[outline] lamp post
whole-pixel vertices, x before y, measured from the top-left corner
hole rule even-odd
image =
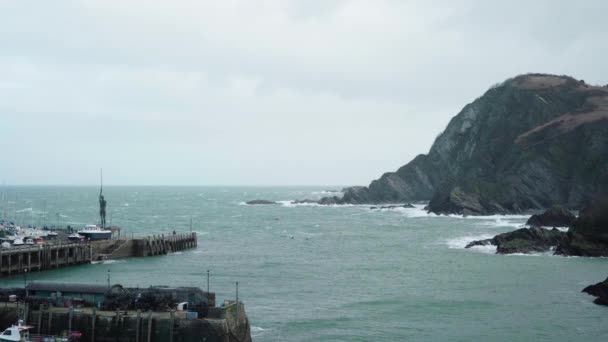
[[[209,302],[210,293],[209,295],[210,287],[210,272],[211,271],[207,270],[207,298]]]
[[[110,288],[110,283],[111,279],[110,274],[111,276],[110,271],[110,269],[108,269],[107,273],[107,277],[108,291]]]

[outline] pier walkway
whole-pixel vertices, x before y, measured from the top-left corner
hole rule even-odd
[[[133,257],[144,257],[162,255],[197,247],[197,237],[195,232],[190,233],[181,233],[169,235],[155,235],[143,237],[134,237],[130,239],[116,239],[75,243],[61,242],[47,243],[28,246],[5,248],[0,249],[0,277],[31,271],[40,271],[75,265],[90,263],[94,261]]]

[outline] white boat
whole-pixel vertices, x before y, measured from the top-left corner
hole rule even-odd
[[[0,244],[1,248],[7,248],[5,249],[11,248],[11,244],[9,242],[5,241]]]
[[[54,232],[51,231],[46,234],[46,239],[51,240],[56,239],[58,235],[58,233]]]
[[[82,229],[78,231],[78,234],[83,236],[89,240],[104,240],[111,239],[112,235],[112,231],[110,230],[104,229],[100,227],[95,225],[89,224]]]
[[[25,244],[28,245],[34,245],[35,243],[35,242],[32,238],[28,238],[25,240]]]
[[[33,328],[33,326],[24,325],[23,320],[19,320],[17,325],[13,325],[5,330],[0,335],[0,341],[29,341],[29,329]]]
[[[59,341],[66,342],[72,340],[69,338],[59,338],[54,336],[46,335],[34,335],[29,333],[29,330],[33,328],[33,326],[27,325],[24,324],[23,320],[19,320],[17,325],[13,325],[3,331],[0,335],[0,342],[6,341],[19,342],[47,341]],[[69,335],[72,337],[81,337],[81,334],[77,332],[73,332]]]
[[[84,236],[81,235],[77,233],[73,233],[68,236],[68,239],[71,241],[80,241],[84,239]]]
[[[22,237],[15,237],[15,239],[13,241],[13,245],[16,246],[20,246],[24,245],[24,242]]]

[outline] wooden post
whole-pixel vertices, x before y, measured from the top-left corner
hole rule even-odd
[[[137,311],[136,326],[136,333],[135,342],[139,342],[140,341],[140,337],[141,319],[141,310],[138,309]]]
[[[41,332],[42,314],[43,307],[40,303],[38,315],[37,328],[37,333],[40,334]]]
[[[152,312],[150,311],[148,315],[148,325],[147,338],[147,342],[151,342],[152,324]]]
[[[96,307],[93,307],[92,314],[92,321],[91,338],[91,342],[94,342],[95,340],[95,334],[96,316]]]
[[[72,331],[72,327],[73,311],[73,307],[74,306],[70,305],[69,310],[68,331],[68,333],[72,334],[71,333]]]
[[[48,320],[47,333],[50,335],[52,332],[52,312],[49,308],[48,312],[49,314]]]
[[[169,342],[173,342],[174,326],[174,310],[171,310],[170,313],[170,327],[169,331],[170,337]]]

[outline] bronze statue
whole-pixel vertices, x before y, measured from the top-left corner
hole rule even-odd
[[[100,171],[100,193],[99,198],[100,210],[101,224],[101,228],[105,228],[106,222],[106,205],[107,203],[102,193],[103,193],[103,174],[101,169]]]
[[[101,227],[104,228],[105,228],[106,222],[106,205],[107,203],[103,196],[101,192],[100,193],[99,199],[100,207]]]

